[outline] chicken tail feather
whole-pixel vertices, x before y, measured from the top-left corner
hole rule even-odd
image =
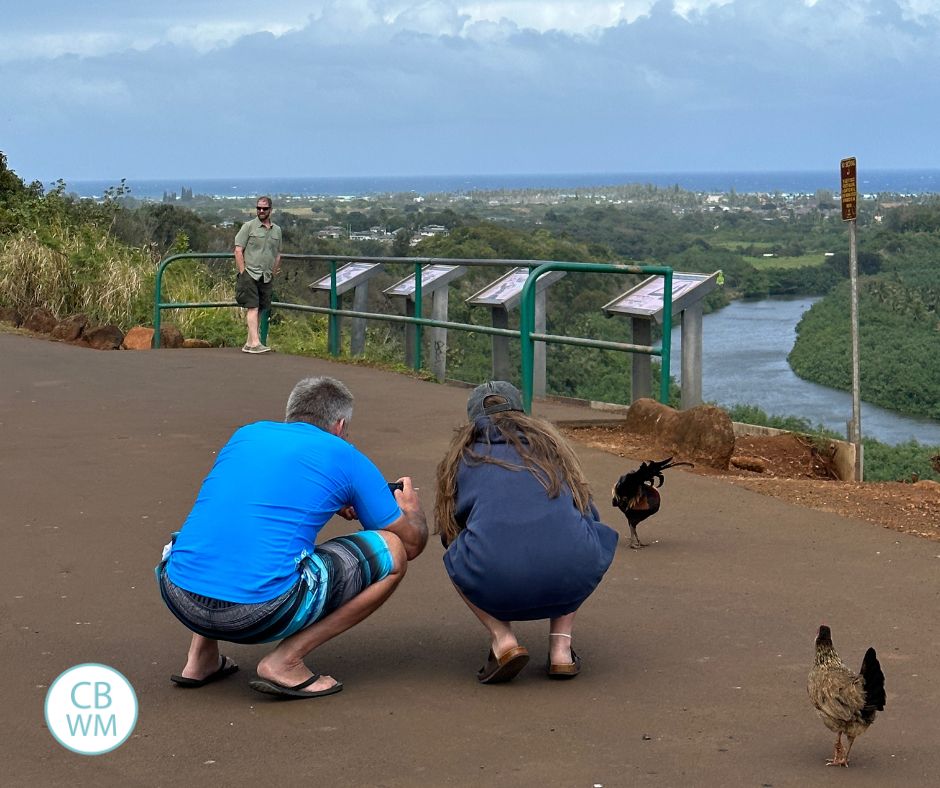
[[[874,648],[869,647],[865,654],[860,671],[859,671],[864,681],[865,705],[862,714],[869,722],[874,718],[874,712],[883,710],[886,701],[885,684],[885,679]]]
[[[641,463],[640,467],[635,470],[620,477],[614,486],[612,494],[612,505],[622,509],[629,507],[632,501],[638,497],[645,487],[655,486],[660,488],[664,481],[663,470],[674,467],[683,466],[695,467],[691,462],[673,462],[673,457],[660,461],[649,461]]]

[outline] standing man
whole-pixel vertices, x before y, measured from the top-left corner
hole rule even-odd
[[[272,278],[280,271],[282,233],[280,227],[271,221],[272,199],[268,196],[261,196],[256,202],[256,217],[243,224],[236,236],[234,251],[237,269],[236,290],[236,302],[247,311],[247,340],[241,351],[248,353],[267,353],[271,348],[261,343],[259,336],[259,311],[270,309],[273,286]]]
[[[177,618],[193,633],[185,667],[170,679],[180,687],[199,688],[237,672],[237,664],[219,652],[219,641],[249,644],[281,642],[259,661],[251,688],[283,698],[311,698],[337,693],[344,686],[334,678],[311,670],[303,660],[318,647],[366,618],[387,600],[404,577],[408,563],[423,552],[428,537],[425,515],[409,476],[394,493],[376,466],[347,440],[354,398],[343,382],[327,377],[301,379],[288,398],[285,422],[261,421],[239,428],[221,450],[184,525],[167,547],[157,572],[162,598]],[[318,533],[333,515],[360,522],[360,531],[316,544]]]

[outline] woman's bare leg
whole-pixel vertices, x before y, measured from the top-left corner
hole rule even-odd
[[[550,619],[550,653],[551,664],[569,664],[573,662],[571,651],[571,639],[576,612]]]
[[[519,645],[511,626],[511,622],[505,622],[495,618],[471,603],[455,585],[458,594],[465,603],[489,632],[491,639],[491,649],[497,657],[504,654],[510,649]]]

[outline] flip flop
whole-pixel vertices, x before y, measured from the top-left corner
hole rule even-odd
[[[511,681],[525,666],[529,660],[528,650],[522,646],[517,646],[510,649],[497,658],[491,649],[486,663],[478,672],[478,680],[483,684],[501,683]]]
[[[550,679],[572,679],[580,673],[582,661],[572,648],[571,652],[572,658],[572,663],[552,663],[549,656],[546,669]]]
[[[290,699],[320,697],[337,693],[343,689],[343,685],[340,681],[328,688],[317,691],[304,691],[304,689],[318,680],[322,675],[318,673],[306,680],[294,686],[285,686],[271,680],[257,678],[249,682],[249,686],[256,691],[277,696],[282,698]]]
[[[218,669],[201,680],[177,675],[171,675],[171,681],[181,687],[188,688],[199,688],[224,678],[238,671],[240,667],[224,655],[220,655],[221,659],[221,663]]]

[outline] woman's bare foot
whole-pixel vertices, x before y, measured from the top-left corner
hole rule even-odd
[[[566,633],[550,633],[550,660],[552,664],[559,665],[571,664],[573,661],[571,647],[571,635]]]

